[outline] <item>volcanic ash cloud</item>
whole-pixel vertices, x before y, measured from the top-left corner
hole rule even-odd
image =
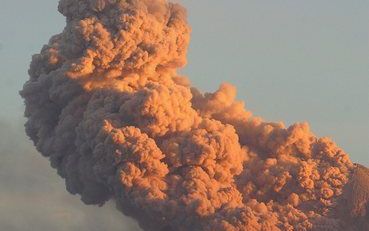
[[[265,122],[245,109],[243,102],[236,101],[236,88],[229,84],[224,84],[214,93],[203,94],[191,86],[186,78],[178,75],[176,70],[185,65],[190,33],[185,11],[180,5],[158,0],[59,0],[59,10],[66,18],[66,25],[63,32],[52,37],[39,53],[33,56],[29,72],[30,78],[20,93],[25,102],[26,131],[39,151],[50,160],[51,164],[65,180],[67,190],[73,194],[79,194],[84,203],[100,205],[111,199],[115,200],[118,208],[126,215],[134,217],[144,230],[180,231],[189,230],[246,230],[250,231],[299,230],[369,230],[368,202],[369,198],[369,174],[366,168],[352,163],[347,154],[328,138],[317,138],[309,129],[308,123],[301,123],[286,127],[282,124]]]

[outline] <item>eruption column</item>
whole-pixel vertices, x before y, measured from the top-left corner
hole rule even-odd
[[[33,56],[29,72],[30,78],[20,93],[25,102],[26,131],[40,153],[49,158],[52,165],[65,180],[67,189],[71,194],[79,194],[85,204],[104,204],[107,200],[114,199],[122,213],[135,218],[144,230],[240,230],[258,231],[293,230],[369,230],[369,216],[367,212],[369,199],[368,170],[352,163],[346,153],[327,138],[317,138],[309,129],[308,123],[301,123],[286,127],[282,124],[266,122],[246,110],[244,104],[236,99],[236,88],[229,84],[224,84],[214,93],[202,93],[191,86],[186,78],[177,74],[176,70],[186,65],[186,54],[190,36],[190,29],[187,23],[185,10],[179,5],[162,0],[59,0],[59,10],[66,18],[66,25],[63,32],[52,37],[39,53]]]

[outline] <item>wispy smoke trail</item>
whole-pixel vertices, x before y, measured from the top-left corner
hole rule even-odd
[[[214,93],[203,94],[190,86],[187,79],[178,75],[176,69],[185,66],[190,29],[186,21],[186,13],[181,6],[162,0],[60,0],[59,10],[67,19],[67,24],[63,32],[51,38],[49,44],[44,46],[40,54],[34,55],[29,72],[30,78],[21,92],[26,104],[26,131],[39,151],[50,160],[52,165],[65,180],[68,191],[79,195],[86,204],[102,204],[113,197],[122,212],[137,219],[143,230],[247,230],[251,231],[300,230],[369,230],[369,216],[367,212],[369,199],[368,170],[352,163],[346,153],[327,138],[316,138],[306,123],[295,124],[287,128],[282,124],[265,122],[245,109],[243,103],[236,100],[236,88],[225,83]]]

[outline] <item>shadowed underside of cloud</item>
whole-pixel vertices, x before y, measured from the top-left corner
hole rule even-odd
[[[121,212],[136,219],[144,230],[313,230],[366,230],[368,226],[368,174],[364,167],[360,167],[351,162],[347,154],[328,138],[318,138],[311,132],[307,123],[299,123],[287,127],[281,123],[266,122],[255,116],[245,108],[244,103],[236,100],[236,87],[225,83],[214,93],[203,93],[191,86],[187,78],[177,75],[177,69],[185,66],[190,34],[185,11],[180,5],[161,0],[60,0],[58,9],[66,18],[66,26],[63,32],[52,37],[39,54],[34,55],[29,72],[30,78],[20,93],[25,101],[26,131],[39,152],[49,159],[52,165],[65,180],[67,189],[71,194],[79,194],[84,203],[101,205],[113,198]]]
[[[68,194],[64,189],[65,187],[63,181],[57,176],[56,171],[50,168],[47,160],[40,157],[34,149],[32,143],[28,140],[23,131],[23,122],[19,118],[19,122],[3,120],[0,121],[0,180],[1,184],[0,193],[0,230],[12,231],[43,230],[66,231],[99,231],[103,230],[116,231],[131,231],[140,230],[135,222],[128,218],[124,218],[114,208],[114,203],[108,203],[97,210],[97,206],[87,206],[80,203],[78,198]]]

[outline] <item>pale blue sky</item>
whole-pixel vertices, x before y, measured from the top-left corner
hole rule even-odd
[[[185,73],[189,75],[194,84],[202,89],[213,90],[224,80],[237,85],[239,93],[238,97],[246,102],[247,106],[256,114],[273,121],[284,121],[288,124],[299,121],[309,121],[312,128],[319,136],[330,136],[351,155],[353,160],[369,164],[369,1],[319,1],[315,0],[303,1],[290,0],[262,1],[235,0],[231,1],[211,0],[183,0],[184,4],[188,7],[193,33],[188,66]]]
[[[349,153],[354,161],[369,164],[369,0],[324,0],[275,0],[271,1],[249,0],[181,0],[188,9],[190,22],[193,29],[191,45],[188,58],[189,64],[182,72],[189,76],[195,86],[203,90],[214,91],[221,82],[227,81],[237,86],[239,91],[238,98],[246,101],[247,107],[257,115],[273,121],[283,121],[287,124],[300,121],[309,121],[314,132],[319,136],[330,136]],[[0,9],[0,74],[2,82],[0,89],[0,130],[5,131],[1,133],[0,160],[0,173],[7,178],[0,177],[0,181],[7,182],[8,190],[0,189],[0,217],[0,222],[9,230],[23,230],[12,225],[12,219],[5,218],[4,201],[9,201],[9,195],[23,199],[33,187],[43,188],[46,184],[54,187],[43,199],[47,205],[47,209],[30,200],[25,208],[16,203],[12,206],[6,204],[16,216],[30,219],[28,211],[39,211],[40,219],[44,216],[48,216],[44,225],[40,220],[31,230],[48,226],[47,221],[54,222],[52,201],[68,201],[70,205],[66,210],[85,213],[100,213],[70,202],[74,200],[65,192],[62,180],[58,179],[45,160],[35,152],[23,134],[22,125],[23,103],[17,93],[27,78],[27,70],[32,54],[37,53],[53,34],[60,32],[64,26],[64,19],[56,10],[58,0],[1,0]],[[25,187],[24,193],[19,193],[17,184],[24,185],[25,181],[38,182]],[[49,182],[37,180],[43,171],[50,176]],[[63,224],[57,230],[74,230],[69,226]],[[11,139],[11,134],[17,134],[17,139]],[[25,171],[29,172],[26,176],[22,175]]]

